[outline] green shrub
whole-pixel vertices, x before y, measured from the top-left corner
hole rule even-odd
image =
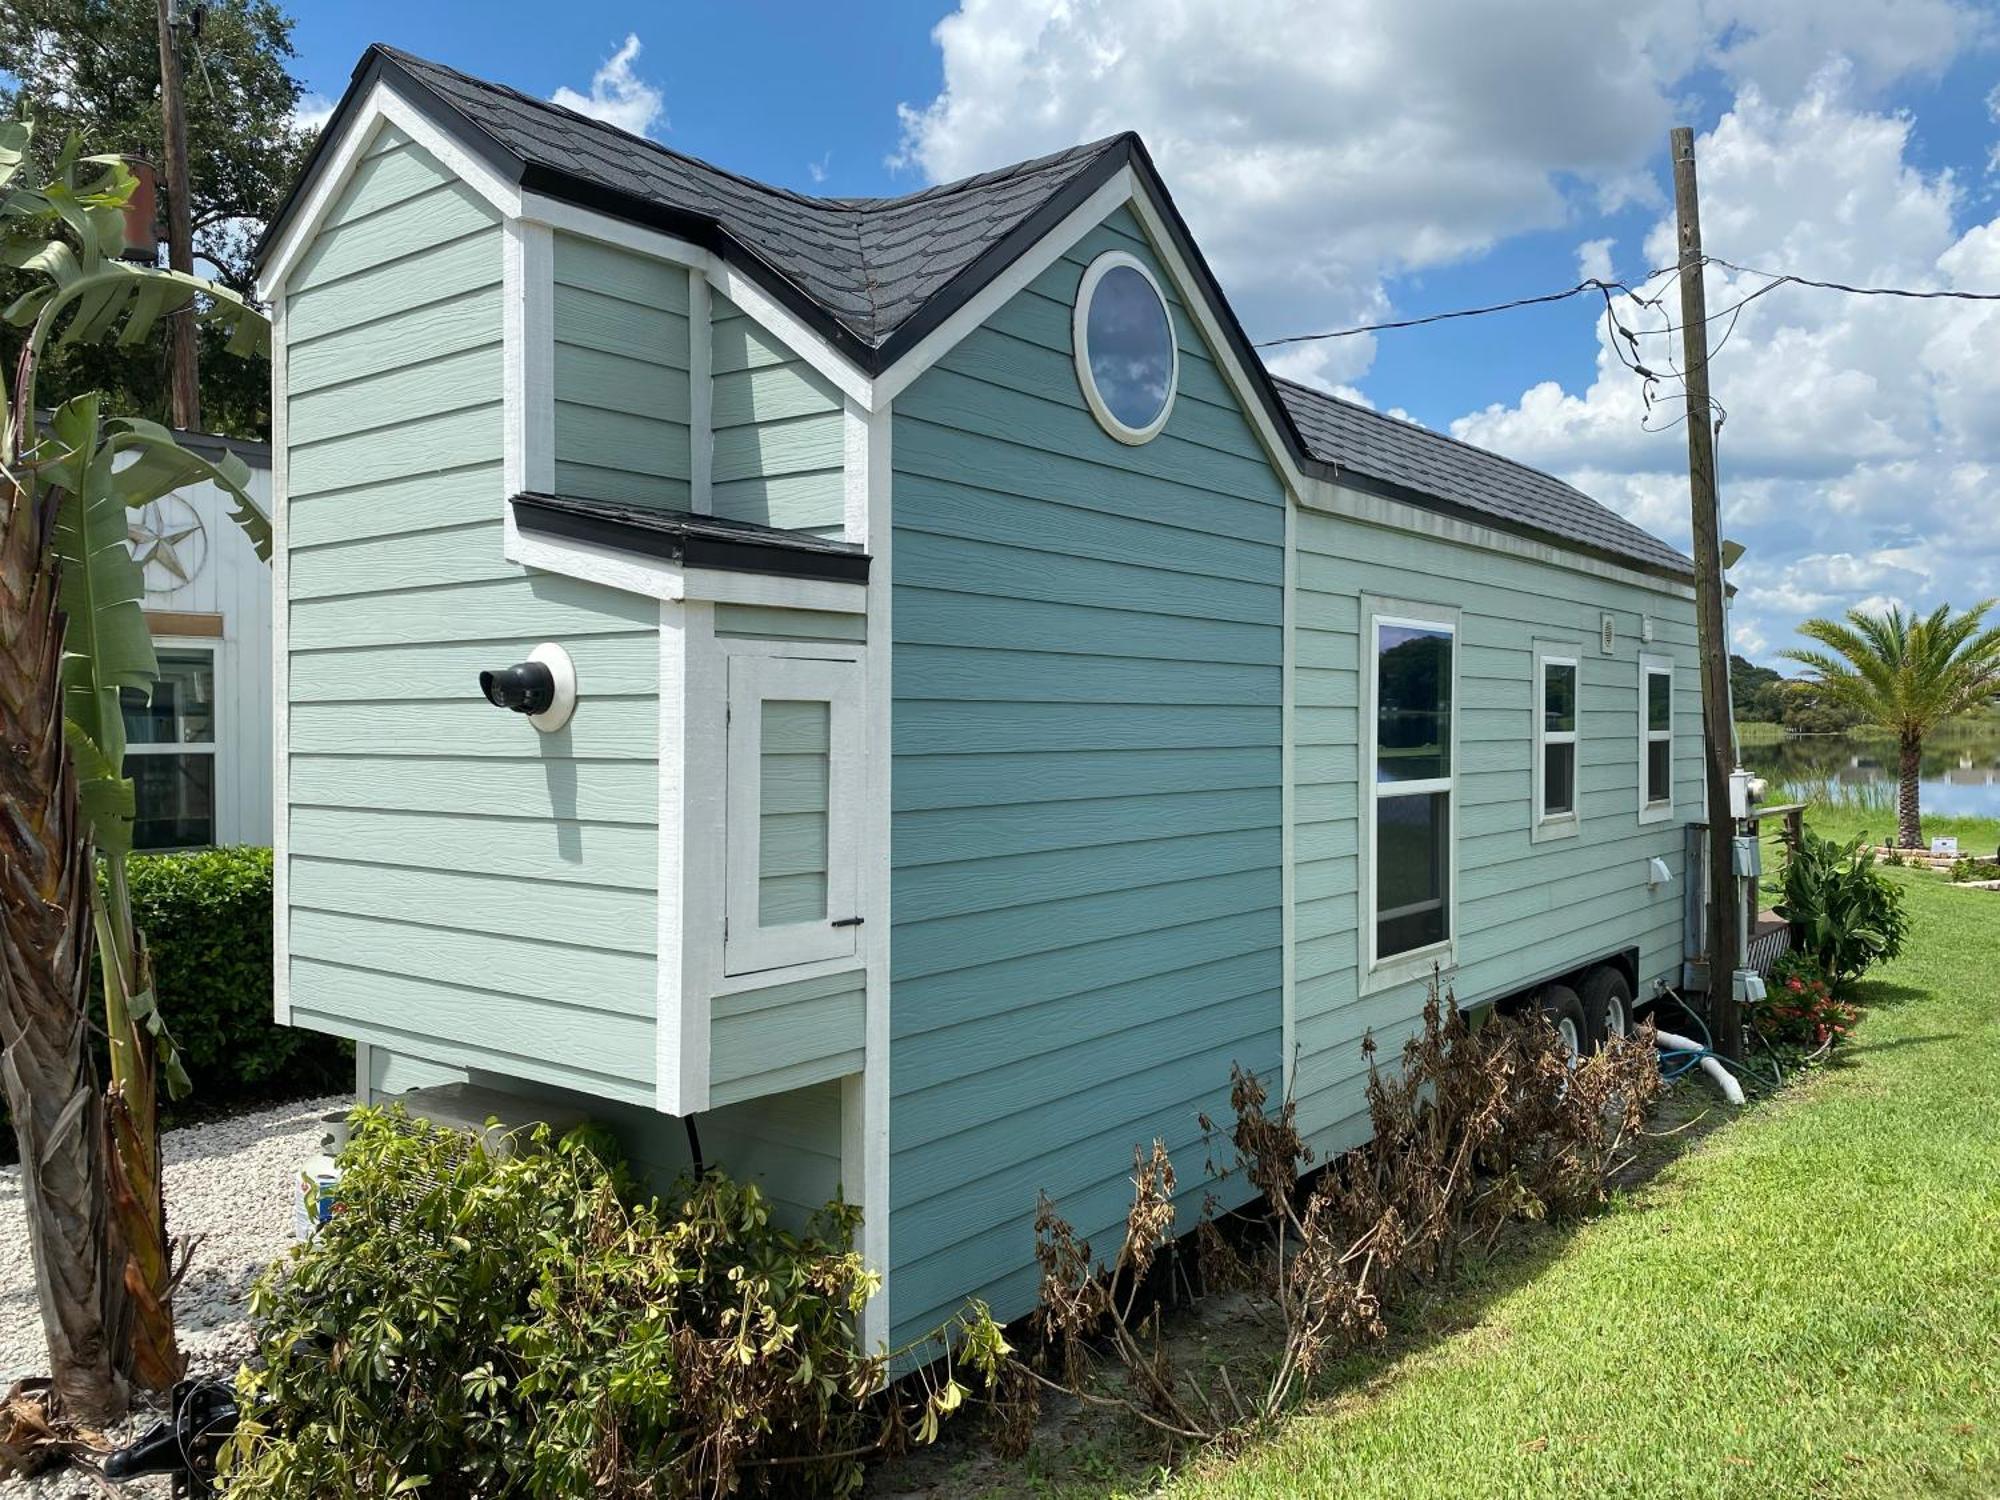
[[[1968,856],[1963,856],[1953,861],[1948,877],[1954,882],[1988,881],[2000,879],[2000,860],[1984,859]]]
[[[415,1125],[399,1110],[357,1110],[333,1219],[261,1280],[251,1299],[265,1369],[239,1375],[239,1393],[257,1416],[232,1439],[224,1493],[233,1500],[345,1500],[415,1494],[437,1498],[722,1495],[741,1489],[844,1495],[861,1483],[861,1457],[895,1434],[927,1437],[966,1394],[949,1376],[931,1382],[918,1406],[889,1401],[886,1416],[869,1408],[885,1361],[861,1354],[854,1328],[876,1281],[850,1246],[859,1213],[836,1201],[799,1237],[777,1229],[758,1190],[715,1173],[678,1182],[665,1201],[634,1199],[622,1168],[606,1165],[601,1137],[584,1130],[554,1142],[544,1126],[491,1155],[472,1136]],[[967,1323],[969,1354],[990,1375],[1007,1348],[982,1308]]]
[[[202,1109],[253,1099],[299,1096],[352,1087],[351,1049],[319,1033],[274,1024],[271,1014],[273,983],[273,854],[269,848],[231,847],[132,857],[127,868],[135,922],[145,935],[161,1008],[195,1087],[189,1105]]]
[[[274,1024],[270,1013],[273,985],[273,857],[269,848],[234,847],[132,857],[127,866],[134,915],[151,955],[161,1009],[193,1082],[193,1095],[178,1105],[162,1099],[163,1125],[241,1104],[344,1090],[352,1084],[351,1045],[321,1034]],[[12,1133],[0,1100],[0,1161],[12,1161],[15,1151]],[[99,1075],[108,1076],[100,1025],[91,1031],[100,1049]],[[92,1016],[101,1018],[102,1000],[93,970]]]
[[[1788,858],[1783,876],[1783,898],[1774,909],[1795,926],[1795,946],[1837,990],[1852,982],[1871,964],[1898,956],[1909,927],[1899,890],[1874,869],[1874,857],[1861,838],[1843,846],[1806,830]]]

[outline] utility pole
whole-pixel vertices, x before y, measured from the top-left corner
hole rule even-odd
[[[1713,415],[1709,384],[1705,294],[1693,130],[1676,126],[1670,136],[1676,206],[1698,636],[1703,713],[1708,816],[1709,980],[1715,1046],[1724,1056],[1741,1060],[1741,1015],[1735,975],[1742,965],[1741,912],[1734,854],[1735,820],[1731,817],[1730,778],[1734,769],[1723,571],[1720,554]]]
[[[157,0],[166,190],[168,206],[168,257],[170,269],[190,275],[193,270],[191,216],[186,130],[176,33],[178,18],[176,0]],[[177,428],[199,430],[201,423],[196,346],[196,321],[191,305],[169,317],[170,421]]]

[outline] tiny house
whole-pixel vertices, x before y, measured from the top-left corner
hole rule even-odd
[[[900,1344],[980,1295],[1009,1318],[1033,1303],[1032,1206],[1043,1189],[1094,1239],[1122,1221],[1132,1146],[1163,1138],[1199,1198],[1198,1113],[1225,1109],[1232,1063],[1285,1087],[1322,1151],[1362,1139],[1368,1036],[1393,1051],[1413,1029],[1434,969],[1466,1006],[1526,998],[1557,1006],[1580,1045],[1681,973],[1685,829],[1702,800],[1691,563],[1558,479],[1267,373],[1247,341],[1139,140],[1129,134],[897,199],[823,200],[756,184],[525,95],[380,46],[368,51],[260,256],[275,322],[277,1018],[354,1039],[370,1096],[456,1079],[600,1115],[641,1163],[672,1172],[699,1149],[795,1214],[839,1191],[863,1208],[863,1251],[885,1277],[867,1332]]]

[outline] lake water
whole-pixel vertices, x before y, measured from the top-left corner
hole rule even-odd
[[[1794,736],[1776,744],[1744,746],[1743,765],[1773,782],[1772,800],[1820,800],[1894,810],[1898,752],[1893,739],[1877,735]],[[2000,817],[2000,724],[1952,725],[1926,740],[1921,761],[1921,808],[1927,814]]]

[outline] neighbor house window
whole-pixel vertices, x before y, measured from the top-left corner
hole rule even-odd
[[[1088,405],[1106,431],[1123,443],[1146,443],[1164,427],[1172,408],[1177,382],[1178,354],[1172,318],[1165,299],[1150,270],[1133,255],[1109,250],[1092,261],[1080,281],[1073,317],[1073,346],[1079,381]]]
[[[1640,658],[1639,748],[1640,756],[1640,821],[1659,821],[1671,816],[1673,809],[1673,723],[1674,671],[1671,658],[1644,654]]]
[[[726,787],[725,972],[732,975],[850,956],[857,948],[858,825],[861,796],[860,661],[744,654],[729,657]]]
[[[1533,682],[1534,748],[1533,764],[1534,802],[1533,836],[1538,839],[1572,835],[1579,829],[1579,691],[1581,654],[1574,645],[1536,645]]]
[[[215,651],[211,648],[157,647],[159,677],[150,690],[128,686],[119,690],[127,743],[124,772],[135,784],[134,848],[158,850],[208,845],[215,843],[216,739]]]
[[[1374,725],[1367,785],[1369,790],[1372,904],[1368,913],[1371,971],[1389,960],[1415,957],[1440,958],[1453,936],[1453,838],[1455,818],[1455,753],[1454,706],[1456,619],[1447,611],[1435,616],[1384,612],[1369,615],[1371,702]]]

